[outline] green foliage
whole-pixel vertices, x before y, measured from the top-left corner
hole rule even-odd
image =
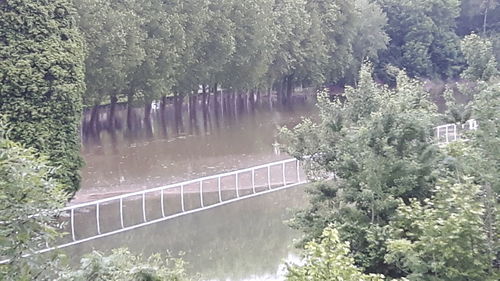
[[[57,210],[64,205],[67,197],[59,183],[52,178],[56,170],[47,165],[47,159],[36,157],[33,149],[28,149],[5,138],[4,125],[0,129],[0,256],[2,260],[9,259],[8,263],[0,264],[0,279],[5,281],[16,280],[39,280],[48,272],[55,269],[57,262],[57,257],[37,256],[24,257],[43,247],[49,242],[60,236],[58,231]]]
[[[428,196],[436,176],[433,169],[440,158],[440,153],[430,141],[436,114],[435,107],[419,82],[409,79],[402,71],[397,78],[397,87],[393,89],[378,85],[371,77],[371,67],[365,65],[362,69],[357,87],[346,89],[347,101],[343,104],[337,101],[332,101],[325,95],[320,95],[318,105],[320,109],[320,121],[317,125],[307,120],[291,131],[283,128],[282,134],[290,154],[305,161],[311,177],[316,179],[324,178],[328,179],[318,183],[312,191],[311,207],[298,214],[292,224],[306,232],[306,240],[317,238],[328,224],[334,223],[344,239],[350,242],[356,262],[369,272],[376,272],[397,277],[399,272],[384,262],[384,232],[379,227],[387,224],[401,200],[408,202],[412,198],[423,199]],[[370,243],[379,243],[376,247],[367,247]]]
[[[387,24],[387,17],[378,3],[374,1],[366,0],[355,0],[355,12],[354,24],[356,31],[355,39],[352,43],[353,53],[353,62],[350,69],[346,74],[345,80],[352,82],[356,80],[357,76],[363,62],[367,59],[373,62],[377,62],[381,51],[386,50],[389,42],[389,38],[386,32]]]
[[[135,256],[125,249],[115,249],[110,256],[105,256],[98,252],[94,252],[82,258],[80,267],[77,271],[69,270],[62,272],[57,280],[66,281],[82,281],[86,280],[105,281],[182,281],[195,280],[187,277],[184,268],[185,265],[182,259],[176,259],[169,257],[163,258],[159,255],[154,255],[145,260],[141,255]]]
[[[228,19],[233,27],[232,34],[234,38],[234,52],[223,67],[221,79],[213,82],[219,82],[228,87],[233,89],[248,90],[261,86],[265,80],[264,76],[268,71],[271,61],[273,52],[272,43],[273,36],[277,36],[277,40],[279,40],[272,23],[273,19],[273,1],[269,0],[258,0],[240,1],[232,0],[231,12]]]
[[[81,97],[85,87],[84,82],[83,61],[84,57],[83,42],[73,20],[73,8],[68,0],[43,1],[28,1],[6,0],[0,2],[0,74],[0,111],[6,118],[11,127],[11,138],[48,156],[51,166],[58,167],[54,176],[64,184],[68,191],[77,191],[80,178],[78,171],[82,164],[79,154],[79,127],[81,110]]]
[[[498,65],[493,50],[492,43],[489,39],[482,38],[476,34],[472,34],[465,37],[462,41],[461,46],[466,62],[468,66],[462,74],[463,78],[474,81],[480,80],[487,81],[499,74]]]
[[[461,69],[461,58],[459,44],[459,38],[455,32],[455,19],[459,16],[460,8],[460,0],[427,0],[423,1],[403,0],[378,0],[388,17],[388,25],[387,32],[391,39],[388,49],[383,55],[382,66],[389,64],[407,70],[410,76],[425,77],[455,77]]]
[[[361,269],[354,265],[354,259],[349,256],[349,244],[340,240],[338,231],[331,228],[325,228],[321,236],[321,242],[311,241],[305,247],[305,252],[302,265],[287,265],[288,272],[286,280],[291,281],[331,281],[379,281],[384,280],[384,275],[364,274]]]
[[[470,178],[457,183],[442,181],[436,187],[435,194],[431,199],[427,199],[422,203],[414,200],[408,205],[401,203],[396,216],[391,223],[390,227],[394,232],[394,239],[389,240],[387,259],[389,263],[395,263],[403,270],[409,273],[408,278],[412,280],[448,280],[452,281],[469,280],[497,280],[500,276],[498,271],[494,272],[492,266],[493,258],[487,248],[487,239],[483,226],[483,218],[485,211],[481,196],[480,187],[471,183]]]
[[[74,1],[78,14],[78,25],[87,42],[88,54],[85,61],[85,81],[87,85],[87,90],[84,96],[85,105],[89,106],[99,104],[109,95],[116,96],[129,89],[129,80],[132,73],[144,59],[145,53],[143,44],[145,36],[140,27],[144,21],[133,8],[139,5],[136,0],[118,1],[78,0]]]
[[[56,252],[40,255],[35,252],[44,248],[49,243],[54,243],[56,238],[61,238],[59,212],[64,205],[68,197],[60,183],[53,178],[56,169],[47,165],[47,159],[38,156],[33,149],[27,149],[20,145],[5,138],[6,133],[2,124],[0,130],[0,253],[2,263],[0,263],[0,280],[11,281],[50,280],[114,280],[118,281],[129,280],[143,281],[148,280],[182,281],[193,280],[187,277],[182,259],[176,259],[169,257],[164,259],[158,255],[154,255],[145,260],[140,256],[135,256],[123,249],[116,250],[109,256],[104,256],[96,252],[82,259],[82,267],[77,270],[68,269],[61,271],[61,264],[62,256]]]

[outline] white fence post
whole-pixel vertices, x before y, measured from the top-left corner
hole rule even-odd
[[[200,203],[202,208],[204,207],[203,196],[203,180],[200,180],[199,186],[200,196]]]
[[[100,221],[99,217],[100,213],[100,206],[99,201],[96,205],[96,220],[97,232],[100,236],[101,233],[100,226]]]
[[[123,210],[123,198],[120,198],[119,204],[120,212],[120,216],[121,228],[124,228]]]
[[[72,240],[75,241],[76,241],[75,234],[74,216],[74,209],[71,209],[71,224]]]
[[[143,192],[142,195],[142,203],[143,217],[143,221],[146,222],[147,222],[146,213],[146,207],[145,192]]]

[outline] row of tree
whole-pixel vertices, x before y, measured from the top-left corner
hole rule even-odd
[[[426,0],[423,5],[421,1],[363,0],[251,0],[247,1],[227,0],[113,0],[109,1],[91,0],[58,0],[50,3],[1,0],[0,39],[0,109],[12,126],[12,138],[47,154],[59,170],[60,178],[75,191],[79,184],[78,169],[83,165],[78,155],[78,129],[82,106],[94,107],[91,119],[95,122],[98,116],[97,105],[109,102],[108,127],[115,127],[116,102],[126,99],[130,108],[135,105],[145,105],[144,120],[150,123],[151,101],[162,99],[164,107],[168,96],[173,96],[179,112],[185,96],[197,96],[201,84],[202,104],[209,103],[211,91],[217,102],[220,85],[231,92],[249,93],[251,100],[262,91],[276,91],[280,100],[284,102],[291,96],[295,84],[314,86],[336,83],[341,85],[355,82],[358,70],[365,59],[373,60],[378,79],[390,80],[388,65],[406,69],[410,76],[433,77],[453,77],[464,67],[458,38],[472,30],[498,39],[500,8],[495,0]]]
[[[290,96],[296,83],[318,85],[327,82],[351,81],[364,58],[375,59],[379,50],[385,48],[388,38],[384,31],[386,19],[379,5],[368,0],[345,1],[293,0],[253,0],[247,1],[225,0],[195,0],[173,1],[151,0],[115,0],[109,1],[87,0],[75,0],[80,28],[87,41],[86,77],[87,89],[84,99],[85,105],[90,107],[105,103],[110,103],[110,121],[113,117],[117,101],[126,99],[129,105],[145,104],[145,118],[150,111],[151,102],[169,96],[181,97],[198,93],[201,84],[204,102],[207,92],[216,92],[220,85],[233,92],[249,92],[253,95],[257,90],[275,88],[283,102]]]

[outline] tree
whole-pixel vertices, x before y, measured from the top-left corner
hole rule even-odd
[[[378,3],[367,0],[355,0],[355,12],[354,25],[356,30],[355,39],[352,43],[353,55],[353,61],[345,76],[345,80],[353,83],[356,79],[360,69],[366,59],[375,63],[378,59],[380,51],[386,50],[389,42],[389,38],[385,30],[387,27],[387,17]]]
[[[435,193],[431,199],[426,199],[423,203],[413,200],[408,206],[402,202],[393,221],[390,226],[395,233],[393,239],[389,240],[387,259],[390,263],[395,263],[403,270],[407,272],[410,280],[451,280],[455,281],[464,280],[498,280],[499,274],[498,269],[496,273],[492,267],[493,257],[487,249],[487,239],[483,226],[483,217],[485,210],[481,197],[480,187],[472,183],[470,179],[458,179],[451,181],[443,180],[436,186]]]
[[[141,29],[144,19],[137,14],[138,0],[115,1],[81,0],[75,0],[75,4],[78,12],[78,25],[87,42],[88,50],[88,55],[85,61],[85,81],[87,85],[87,90],[84,95],[84,105],[95,108],[91,117],[91,126],[96,126],[98,115],[97,106],[109,99],[110,104],[109,121],[109,126],[114,127],[114,114],[115,106],[120,96],[129,96],[134,94],[131,89],[130,81],[133,73],[143,61],[145,56],[144,43],[145,34]]]
[[[278,95],[282,102],[286,103],[287,98],[291,95],[293,88],[293,83],[297,76],[300,68],[304,66],[307,60],[306,53],[304,49],[308,33],[311,27],[311,15],[307,10],[308,1],[304,0],[295,1],[287,0],[276,0],[273,7],[273,17],[276,37],[273,48],[274,49],[272,61],[270,67],[269,75],[275,79]],[[318,50],[323,50],[324,46],[320,40],[317,45]]]
[[[395,212],[400,199],[408,203],[411,198],[424,199],[429,195],[435,179],[434,168],[441,157],[437,147],[429,141],[436,118],[436,108],[419,82],[410,79],[402,72],[398,73],[396,89],[390,89],[374,82],[371,76],[371,66],[364,65],[361,71],[357,88],[346,88],[346,102],[331,101],[326,95],[320,95],[318,105],[320,109],[320,122],[315,124],[308,119],[292,130],[283,129],[282,134],[290,155],[305,161],[308,172],[312,178],[321,179],[311,191],[311,207],[299,212],[292,224],[305,232],[307,241],[318,237],[327,225],[334,223],[342,238],[350,242],[356,262],[367,272],[380,273],[394,277],[400,277],[402,273],[392,265],[386,263],[384,259],[386,234],[383,229]]]
[[[462,41],[461,46],[467,65],[467,67],[461,75],[465,79],[475,81],[479,80],[483,81],[487,81],[499,74],[498,65],[493,51],[492,42],[475,34],[472,34],[465,37]]]
[[[415,77],[442,78],[455,77],[461,68],[459,39],[455,32],[455,19],[459,16],[460,8],[458,0],[427,0],[423,1],[402,0],[378,0],[388,18],[388,24],[387,33],[391,39],[388,49],[381,56],[381,68],[389,64],[406,70],[410,76]]]
[[[74,9],[68,0],[44,1],[26,1],[6,0],[0,2],[0,69],[0,112],[5,115],[11,128],[11,138],[48,156],[51,165],[58,167],[54,176],[63,183],[68,191],[75,192],[79,187],[80,177],[78,171],[82,164],[80,154],[79,126],[81,117],[82,94],[85,90],[84,77],[84,44],[73,19]]]
[[[141,255],[132,255],[127,249],[114,249],[110,256],[105,256],[101,253],[96,251],[82,258],[79,270],[68,270],[61,272],[56,280],[65,281],[81,281],[85,280],[106,281],[120,281],[125,280],[142,281],[146,280],[165,281],[169,280],[182,281],[195,280],[188,277],[184,268],[185,265],[182,259],[175,259],[170,257],[164,258],[159,255],[154,255],[145,260]]]
[[[287,281],[322,281],[326,280],[337,281],[379,281],[384,280],[384,276],[371,274],[364,274],[361,269],[354,265],[354,259],[350,256],[349,243],[340,240],[338,231],[332,228],[325,228],[322,234],[320,242],[312,241],[305,246],[305,252],[302,265],[287,265]]]
[[[239,90],[248,91],[258,87],[263,84],[264,76],[267,72],[272,56],[272,38],[275,33],[271,22],[273,19],[273,1],[269,0],[250,0],[248,1],[233,1],[230,15],[230,19],[234,26],[233,34],[235,42],[234,48],[234,53],[224,66],[223,73],[222,84],[231,89],[237,91]]]
[[[480,33],[484,36],[490,33],[500,31],[500,25],[498,25],[500,6],[498,0],[461,0],[461,13],[457,23],[457,34],[464,36],[473,32]]]
[[[43,157],[39,158],[33,149],[28,149],[6,138],[7,133],[3,124],[0,124],[0,257],[10,261],[0,264],[0,279],[8,281],[13,280],[40,280],[57,267],[57,255],[43,257],[35,255],[27,257],[24,255],[31,255],[59,236],[58,229],[57,210],[63,206],[67,199],[67,195],[63,191],[63,186],[52,178],[57,170],[49,166],[47,159]]]
[[[144,38],[141,42],[140,48],[144,51],[145,55],[141,63],[129,71],[129,89],[127,89],[128,97],[135,100],[144,104],[144,120],[146,124],[151,124],[150,114],[152,102],[170,94],[175,83],[175,71],[179,66],[179,51],[182,47],[181,41],[179,37],[183,32],[178,14],[174,13],[170,7],[162,1],[156,0],[138,0],[135,9],[138,18],[142,19],[139,31]]]

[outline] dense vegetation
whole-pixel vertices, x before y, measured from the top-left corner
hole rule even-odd
[[[172,280],[183,281],[194,280],[187,277],[184,268],[184,262],[180,259],[176,259],[169,256],[154,255],[147,259],[133,255],[124,249],[117,249],[110,256],[105,256],[98,252],[94,252],[82,258],[80,267],[76,270],[71,269],[65,264],[63,255],[56,251],[46,254],[36,254],[37,251],[52,243],[62,236],[58,210],[63,207],[68,198],[55,174],[56,170],[48,164],[47,159],[38,156],[33,149],[28,149],[8,139],[9,133],[1,122],[0,124],[0,280],[11,281],[46,280],[114,280],[118,281],[127,280]]]
[[[497,63],[492,55],[491,44],[474,34],[464,39],[462,46],[467,64],[463,76],[475,83],[460,83],[454,91],[470,95],[471,103],[458,106],[450,89],[447,94],[449,116],[438,114],[421,82],[410,78],[401,70],[397,75],[395,89],[380,85],[373,80],[371,65],[363,66],[357,88],[346,88],[346,101],[332,100],[325,92],[319,98],[320,122],[315,123],[307,119],[292,130],[283,129],[283,138],[288,142],[288,152],[307,163],[310,177],[319,180],[311,190],[311,206],[297,214],[292,224],[305,232],[306,245],[319,245],[309,242],[320,238],[325,228],[333,228],[337,230],[342,241],[347,241],[351,251],[343,255],[354,257],[354,262],[365,274],[381,274],[390,278],[406,277],[410,280],[497,280],[499,276],[498,209],[499,180],[500,102],[500,80]],[[441,147],[433,140],[434,126],[452,118],[460,126],[464,120],[456,117],[459,111],[471,110],[468,116],[477,120],[480,125],[477,131],[465,132],[466,141],[460,141]],[[323,245],[317,251],[326,251],[319,266],[305,269],[300,266],[290,272],[289,280],[309,280],[305,278],[295,279],[296,272],[324,270],[320,264],[335,262],[339,251],[345,247]],[[346,272],[330,272],[328,276],[336,278]],[[355,270],[351,276],[358,276]]]
[[[0,3],[0,111],[11,125],[11,138],[46,155],[53,166],[58,168],[53,175],[65,185],[68,192],[73,192],[78,189],[80,180],[79,171],[82,165],[79,153],[80,144],[79,135],[79,127],[81,118],[82,96],[85,90],[84,77],[84,43],[73,18],[73,9],[69,0],[45,1],[27,1],[7,0]]]

